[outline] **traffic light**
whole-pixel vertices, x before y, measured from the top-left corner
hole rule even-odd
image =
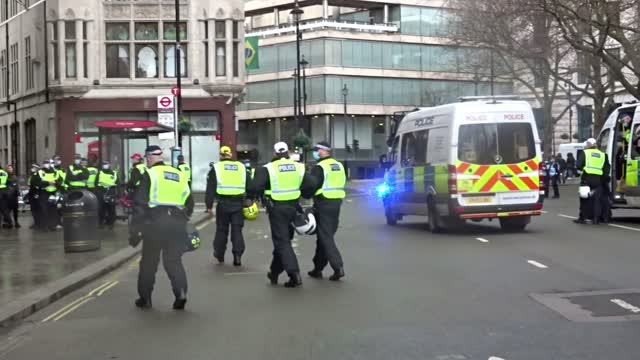
[[[358,151],[359,149],[359,141],[356,139],[354,139],[353,142],[353,147],[355,151]]]

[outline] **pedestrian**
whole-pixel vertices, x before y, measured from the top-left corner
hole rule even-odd
[[[603,152],[596,147],[596,140],[590,137],[585,144],[585,149],[577,161],[577,167],[582,173],[580,185],[590,187],[590,196],[586,199],[580,198],[580,207],[579,218],[573,221],[580,224],[584,224],[587,219],[591,219],[594,224],[598,224],[602,215],[602,210],[601,206],[603,193],[602,189],[602,185],[610,171],[610,165],[607,154]]]
[[[567,183],[566,182],[566,178],[564,175],[566,171],[566,166],[567,168],[566,162],[563,158],[561,153],[558,153],[555,160],[558,165],[559,169],[559,173],[558,175],[559,181],[563,184]]]
[[[133,193],[140,185],[142,178],[146,171],[146,167],[142,155],[138,153],[134,153],[130,158],[132,161],[132,166],[129,172],[129,179],[127,184],[127,188],[129,192]]]
[[[567,163],[566,179],[570,179],[574,177],[576,177],[576,160],[573,154],[574,153],[568,153],[567,156],[566,165]]]
[[[43,162],[43,169],[39,170],[37,178],[34,178],[36,187],[38,188],[39,192],[40,209],[42,217],[42,229],[46,231],[55,231],[57,226],[59,223],[59,214],[56,201],[55,203],[55,193],[61,190],[62,180],[59,171],[54,168],[53,161],[48,159]]]
[[[543,162],[545,169],[544,175],[545,174],[543,183],[544,187],[544,198],[548,198],[550,193],[550,189],[551,177],[549,173],[551,164],[550,158],[547,158],[549,159],[543,161]]]
[[[213,244],[213,255],[220,263],[224,263],[227,244],[229,236],[229,230],[231,227],[231,237],[233,260],[233,266],[241,266],[241,258],[245,250],[245,244],[242,232],[245,220],[243,212],[244,201],[246,197],[249,184],[251,179],[243,163],[232,159],[232,150],[227,146],[222,146],[220,150],[220,162],[216,163],[208,175],[205,204],[208,212],[212,212],[213,203],[217,198],[216,215],[216,232]]]
[[[550,180],[551,186],[553,188],[554,194],[553,198],[560,198],[559,189],[559,185],[561,174],[561,168],[555,158],[550,157],[549,161],[549,165],[547,169],[547,173]],[[548,198],[548,192],[547,195]]]
[[[27,197],[33,221],[33,223],[30,227],[30,229],[37,229],[41,228],[42,224],[42,220],[41,209],[39,199],[38,188],[36,185],[38,181],[38,173],[41,167],[38,163],[33,163],[31,167],[30,174],[27,180],[27,184],[29,187],[29,191]]]
[[[311,169],[311,174],[316,180],[314,195],[314,213],[317,229],[317,238],[315,255],[313,259],[314,267],[308,274],[311,278],[322,278],[322,271],[329,263],[334,272],[329,279],[336,282],[345,275],[342,257],[336,245],[334,237],[338,229],[342,201],[345,197],[346,174],[343,164],[331,157],[331,147],[329,143],[321,141],[314,146],[312,156],[318,163]]]
[[[277,284],[279,275],[284,271],[288,274],[289,280],[284,287],[293,288],[302,285],[298,261],[291,243],[294,235],[293,221],[296,216],[302,191],[307,192],[314,188],[315,182],[311,176],[305,173],[304,165],[290,159],[288,145],[282,141],[274,145],[275,158],[270,162],[256,171],[254,182],[256,196],[264,195],[270,223],[274,250],[268,278],[273,285]]]
[[[9,210],[10,198],[9,179],[9,175],[7,171],[0,165],[0,221],[2,228],[9,229],[13,228],[13,224],[10,215]]]
[[[182,171],[185,175],[188,180],[189,187],[191,188],[192,180],[192,172],[190,167],[189,164],[185,163],[185,159],[183,155],[179,155],[177,159],[178,159],[178,169]]]
[[[89,175],[87,168],[82,165],[83,161],[82,157],[77,153],[74,158],[74,162],[68,167],[65,178],[68,190],[75,190],[86,189]]]
[[[182,256],[185,249],[187,220],[193,211],[193,202],[187,179],[181,171],[171,166],[164,164],[162,149],[158,146],[152,145],[146,148],[145,154],[148,166],[135,193],[134,210],[143,219],[144,223],[141,229],[142,235],[142,257],[140,263],[138,281],[138,288],[139,298],[135,301],[135,305],[140,308],[150,308],[152,304],[152,293],[155,281],[155,277],[161,254],[164,267],[170,280],[175,299],[172,307],[177,310],[184,309],[187,299],[187,279],[182,260]]]
[[[106,225],[111,229],[113,228],[116,218],[115,201],[118,182],[117,174],[111,169],[111,165],[109,161],[103,161],[101,168],[97,176],[97,186],[96,191],[99,202],[99,222],[100,226]]]
[[[19,207],[20,187],[19,180],[16,175],[14,166],[12,164],[8,164],[6,170],[9,176],[8,185],[9,183],[9,209],[10,215],[13,215],[13,226],[16,228],[21,228],[19,221]]]

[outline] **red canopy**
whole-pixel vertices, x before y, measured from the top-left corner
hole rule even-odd
[[[147,128],[154,127],[158,125],[155,121],[141,120],[105,120],[103,121],[98,121],[94,124],[100,128],[122,129],[143,128]]]

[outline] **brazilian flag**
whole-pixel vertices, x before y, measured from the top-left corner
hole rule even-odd
[[[245,39],[245,65],[247,70],[252,70],[259,69],[259,47],[258,43],[259,39],[258,37],[249,37]]]

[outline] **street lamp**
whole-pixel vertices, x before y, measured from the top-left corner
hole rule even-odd
[[[298,102],[293,105],[298,107],[296,119],[296,124],[299,129],[300,127],[300,115],[302,111],[301,106],[301,97],[302,99],[301,90],[300,77],[301,71],[300,50],[300,46],[301,36],[299,24],[304,11],[299,7],[298,0],[296,0],[294,9],[290,13],[292,16],[296,26],[296,56],[297,72],[298,76],[296,80],[297,84],[297,93],[296,91]]]
[[[349,147],[347,137],[347,104],[348,88],[346,84],[344,84],[342,91],[343,100],[344,108],[344,139],[345,149],[344,162],[345,168],[347,171],[347,175],[349,174],[349,170],[347,162]]]
[[[307,113],[307,107],[306,109],[307,102],[306,81],[306,66],[310,64],[309,63],[305,58],[303,54],[302,57],[301,63],[302,69],[302,90],[303,94],[302,98],[303,102],[303,113],[306,117]]]

